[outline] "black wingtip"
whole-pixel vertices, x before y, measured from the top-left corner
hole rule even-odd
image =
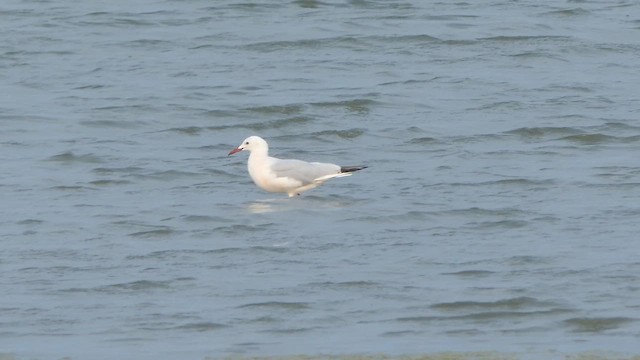
[[[368,167],[369,166],[342,166],[341,169],[341,173],[346,173],[358,171],[364,169]]]

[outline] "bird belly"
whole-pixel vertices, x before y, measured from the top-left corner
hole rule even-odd
[[[293,189],[297,188],[303,185],[300,181],[285,177],[277,177],[273,172],[269,171],[261,171],[255,168],[249,167],[249,172],[250,176],[255,184],[259,187],[266,191],[271,192],[282,193],[289,192]]]

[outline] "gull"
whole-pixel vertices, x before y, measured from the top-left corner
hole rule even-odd
[[[330,179],[352,175],[353,172],[367,168],[367,166],[341,166],[329,163],[307,162],[301,160],[276,158],[268,155],[269,148],[267,142],[259,136],[249,136],[238,147],[230,151],[228,156],[241,151],[250,151],[248,162],[248,172],[254,183],[259,187],[269,192],[286,193],[291,197],[298,195],[305,191],[315,188]]]

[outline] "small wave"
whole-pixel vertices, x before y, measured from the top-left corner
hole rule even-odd
[[[465,321],[484,322],[501,320],[506,319],[526,318],[531,317],[550,316],[554,316],[565,313],[572,312],[572,310],[563,308],[552,308],[552,309],[525,311],[510,311],[504,310],[475,312],[461,315],[443,316],[413,316],[397,318],[396,321],[403,322],[429,323],[437,321]]]
[[[21,225],[38,225],[44,223],[44,220],[35,219],[29,218],[30,219],[25,219],[17,222],[16,224]]]
[[[162,229],[157,229],[151,230],[141,231],[128,234],[129,236],[143,238],[151,238],[164,237],[169,236],[175,233],[175,231],[170,228],[160,228]]]
[[[543,301],[530,297],[517,297],[515,298],[504,299],[491,302],[465,301],[438,303],[430,306],[430,308],[446,311],[454,311],[479,308],[484,309],[518,309],[536,307],[542,307],[555,306],[555,303],[547,301]]]
[[[500,221],[488,221],[477,223],[469,223],[473,228],[484,229],[496,228],[513,229],[525,227],[530,223],[528,221],[520,220],[502,220]]]
[[[524,104],[518,101],[501,101],[499,102],[495,102],[468,109],[470,111],[509,111],[520,110],[524,108]]]
[[[582,317],[578,318],[573,318],[565,320],[564,323],[572,328],[577,332],[600,332],[619,328],[628,323],[636,321],[636,319],[625,317]]]
[[[230,326],[218,323],[210,322],[199,322],[195,323],[192,323],[176,326],[172,329],[189,331],[202,332],[213,331],[229,327]]]
[[[199,135],[204,129],[205,128],[194,126],[189,126],[187,127],[171,128],[164,131],[175,132],[187,135]]]
[[[94,291],[101,292],[106,292],[110,293],[124,291],[140,291],[160,289],[166,289],[170,288],[170,281],[161,281],[141,280],[130,282],[124,283],[120,283],[98,287],[93,289]]]
[[[314,9],[319,7],[322,5],[326,5],[325,3],[315,0],[296,0],[291,3],[298,5],[302,8],[307,8]]]
[[[60,154],[49,157],[47,160],[48,161],[66,163],[100,163],[104,161],[101,158],[92,154],[86,154],[78,155],[71,152],[66,152]]]
[[[426,145],[430,145],[440,143],[440,141],[438,139],[430,137],[421,137],[419,138],[414,138],[409,141],[409,143],[413,144]]]
[[[583,16],[591,14],[591,12],[585,9],[581,8],[574,8],[572,9],[564,9],[551,11],[543,13],[540,15],[547,16],[560,16],[564,17]]]
[[[296,49],[318,49],[327,47],[328,48],[347,48],[366,47],[364,41],[358,38],[349,36],[340,36],[336,37],[315,39],[306,39],[286,41],[276,41],[262,42],[244,45],[244,48],[251,51],[268,52]]]
[[[575,135],[583,133],[583,131],[570,127],[524,127],[504,132],[504,134],[521,136],[526,139],[539,139],[548,137],[567,136]]]
[[[305,302],[289,302],[271,301],[266,302],[250,303],[238,306],[238,308],[269,308],[273,309],[294,310],[305,310],[311,308],[309,304]]]
[[[333,282],[327,282],[313,283],[307,284],[312,287],[316,287],[336,289],[359,289],[372,288],[376,288],[380,286],[380,284],[372,281],[361,280],[359,281],[355,281]]]
[[[103,120],[92,120],[90,121],[81,121],[80,124],[90,127],[99,128],[111,128],[128,129],[132,129],[138,127],[141,123],[138,121],[125,121]]]
[[[567,141],[583,145],[595,145],[607,143],[629,143],[636,142],[640,140],[640,135],[631,136],[625,137],[620,137],[603,134],[599,133],[593,134],[584,134],[572,135],[560,138],[559,140]]]
[[[126,185],[131,183],[130,181],[124,180],[103,179],[99,180],[96,180],[89,183],[93,186],[97,186],[101,187],[112,186]]]
[[[243,123],[238,123],[231,125],[226,125],[210,126],[206,127],[207,130],[212,131],[218,131],[230,129],[235,129],[244,128],[257,131],[261,131],[265,130],[281,128],[292,126],[301,125],[309,122],[313,120],[311,117],[303,116],[295,116],[290,118],[271,120],[273,121],[264,121],[248,123],[242,124]],[[170,129],[166,131],[176,131],[176,129]]]
[[[180,218],[188,222],[200,222],[204,223],[209,222],[226,222],[229,220],[222,217],[217,216],[205,215],[184,215]]]
[[[145,169],[138,167],[130,167],[112,168],[100,167],[92,170],[92,172],[102,175],[125,174],[135,174],[139,173]]]
[[[137,178],[142,179],[146,179],[168,181],[184,178],[191,178],[200,174],[196,173],[174,170],[167,170],[165,171],[159,171],[151,173],[145,174],[132,174]]]
[[[498,42],[533,42],[538,43],[544,41],[570,40],[571,38],[567,36],[496,36],[492,37],[478,38],[479,41]]]
[[[353,129],[341,130],[329,130],[312,133],[311,135],[315,137],[337,137],[345,139],[351,139],[359,137],[365,133],[365,129],[357,128],[351,128]]]
[[[258,232],[262,231],[269,226],[269,224],[257,225],[256,226],[241,224],[235,224],[231,225],[227,225],[218,227],[213,230],[219,232],[231,234],[251,232]]]
[[[304,109],[302,105],[296,104],[291,104],[289,105],[278,105],[266,106],[254,107],[243,109],[246,111],[269,115],[269,114],[273,114],[288,115],[297,114],[301,113]]]
[[[471,278],[484,277],[489,276],[495,274],[495,272],[486,270],[465,270],[461,271],[448,273],[444,273],[441,275],[451,275],[460,277],[465,278]]]
[[[453,209],[446,212],[453,215],[461,215],[466,217],[473,216],[493,216],[500,217],[511,216],[525,213],[521,210],[516,208],[505,208],[491,209],[475,207],[463,209]]]
[[[351,100],[340,101],[330,102],[321,102],[311,103],[310,105],[318,107],[326,107],[324,108],[333,107],[338,107],[343,108],[351,112],[358,113],[367,113],[370,111],[370,107],[377,104],[377,102],[373,100],[367,99],[353,99]]]

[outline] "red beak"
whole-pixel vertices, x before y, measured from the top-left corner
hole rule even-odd
[[[231,150],[228,155],[229,156],[234,154],[243,150],[244,149],[238,148],[234,148],[236,149]]]

